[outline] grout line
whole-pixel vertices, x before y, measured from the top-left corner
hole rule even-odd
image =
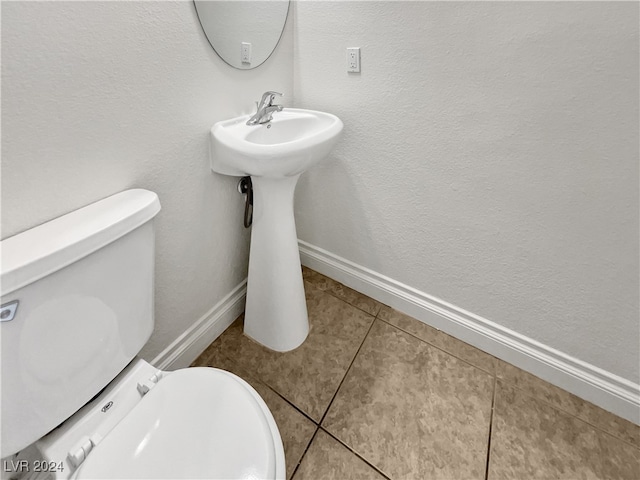
[[[308,414],[299,407],[297,406],[279,392],[269,385],[261,380],[257,380],[259,381],[277,395],[282,399],[288,404],[310,421],[316,426],[319,426],[319,422],[315,420]]]
[[[578,414],[571,412],[549,401],[544,398],[538,397],[533,394],[528,392],[524,387],[520,387],[514,382],[505,378],[501,378],[496,375],[496,380],[501,382],[505,385],[516,390],[523,395],[531,399],[541,403],[557,412],[569,417],[577,420],[587,425],[598,432],[609,436],[635,449],[640,451],[640,444],[637,445],[630,442],[618,434],[607,430],[604,427],[593,424],[588,420],[579,416]],[[563,393],[567,393],[570,395],[574,395],[564,390],[557,386]],[[616,416],[616,418],[621,418],[612,413],[605,410],[608,414]],[[590,403],[585,400],[578,398],[581,402]],[[601,407],[595,406],[597,408],[601,409]],[[537,377],[540,381],[544,381]]]
[[[346,371],[328,405],[318,424],[321,425],[329,411],[348,374],[369,334],[375,323],[377,317],[374,317],[372,322],[365,335],[361,343],[351,361]]]
[[[524,388],[519,386],[514,382],[505,378],[498,377],[498,368],[497,361],[501,361],[516,368],[513,364],[492,356],[488,353],[471,346],[481,352],[494,358],[494,371],[493,373],[483,368],[473,364],[461,357],[432,343],[427,341],[408,331],[378,316],[376,318],[389,325],[433,347],[483,372],[493,376],[496,381],[499,380],[516,389],[528,397],[538,401],[552,408],[561,413],[574,418],[605,434],[610,436],[640,451],[640,445],[633,444],[620,435],[593,423],[579,415],[549,401],[544,398],[538,397],[530,393]],[[562,391],[562,393],[576,397],[581,403],[590,403],[559,387],[551,385]],[[549,383],[537,377],[535,379],[542,382]],[[606,413],[621,418],[610,412]],[[603,409],[595,405],[597,409]],[[533,374],[527,374],[534,376]]]
[[[379,319],[380,320],[382,321],[381,317],[380,319],[379,317],[380,313],[382,310],[382,305],[381,307],[375,315],[373,315],[374,319],[374,322]],[[370,332],[367,332],[367,336],[368,334]],[[373,325],[373,322],[372,323]],[[365,337],[366,339],[366,336]],[[364,344],[364,341],[363,342]]]
[[[249,377],[265,386],[282,399],[315,425],[319,426],[328,412],[330,407],[347,375],[371,329],[377,317],[376,315],[373,319],[356,352],[344,374],[337,389],[319,421],[316,420],[269,384],[260,378],[253,372],[250,371],[236,360],[223,353],[222,354],[227,360],[231,362],[247,374]]]
[[[394,327],[402,332],[407,334],[426,344],[443,352],[481,371],[482,372],[495,377],[496,375],[496,358],[487,353],[472,346],[468,344],[471,348],[475,348],[479,351],[493,358],[494,360],[494,372],[487,371],[487,370],[471,363],[467,360],[451,352],[440,347],[419,337],[413,333],[403,329],[392,323],[379,317],[379,320],[390,326]],[[450,337],[456,340],[460,341],[454,337]]]
[[[338,296],[332,291],[328,289],[323,289],[309,280],[304,280],[319,290],[332,296],[370,315],[374,316],[375,319],[379,319],[387,324],[392,326],[431,346],[452,356],[460,360],[469,365],[493,376],[495,376],[496,365],[494,360],[494,372],[487,371],[487,370],[471,363],[467,360],[457,355],[419,337],[413,333],[406,330],[390,322],[379,317],[379,315],[385,305],[378,301],[361,293],[356,290],[352,289],[351,290],[376,302],[380,307],[375,314],[373,314],[357,306]],[[488,353],[474,347],[440,330],[434,329],[441,332],[462,343],[464,343],[470,347],[475,349],[482,353],[483,353],[496,359]],[[346,288],[349,288],[337,281],[325,276],[327,278],[341,285]]]
[[[613,438],[637,450],[640,450],[640,446],[633,443],[624,438],[621,434],[608,430],[601,426],[595,424],[573,412],[567,410],[543,398],[537,397],[515,383],[505,378],[498,377],[498,367],[496,362],[494,361],[494,373],[489,372],[480,367],[474,365],[452,353],[437,346],[395,325],[384,319],[380,318],[381,307],[378,311],[373,320],[378,319],[387,324],[429,345],[450,355],[471,366],[496,377],[496,379],[503,382],[511,387],[516,389],[524,395],[542,403],[565,415],[576,419],[582,422],[596,430]],[[307,418],[317,425],[318,423],[307,414],[276,391],[269,385],[260,379],[251,374],[256,379],[273,391],[286,401]],[[225,355],[224,356],[243,370],[246,369],[235,360]],[[232,325],[243,317],[244,313],[240,314],[225,331],[226,332]],[[311,282],[307,282],[309,283],[322,292],[331,294],[331,292],[321,289]],[[194,367],[197,360],[201,358],[204,353],[204,351],[188,367]],[[576,396],[559,387],[553,387],[558,388],[562,393],[574,396]],[[333,295],[332,296],[356,308],[358,308],[342,299]],[[205,350],[209,348],[216,341],[214,340]],[[591,403],[582,399],[578,399],[582,402]],[[514,366],[511,364],[503,360],[500,360],[509,365]],[[208,360],[213,355],[211,354],[205,359]],[[543,380],[536,377],[537,380],[547,383]],[[207,362],[198,362],[204,365],[209,362]],[[364,310],[358,309],[365,313],[370,314]],[[494,360],[499,360],[494,356]],[[601,407],[594,406],[597,408],[601,409]],[[616,415],[606,412],[611,415]],[[378,303],[383,306],[379,301]]]
[[[317,289],[324,293],[328,294],[333,297],[344,302],[345,303],[350,306],[357,309],[366,314],[372,316],[376,318],[379,312],[382,308],[382,304],[376,301],[377,303],[381,305],[379,309],[378,309],[376,313],[372,313],[358,306],[351,303],[344,298],[339,296],[331,290],[325,290],[320,288],[316,285],[314,285]],[[366,297],[364,294],[360,294],[362,295]],[[344,287],[347,288],[349,287]],[[361,292],[356,292],[359,293]]]
[[[251,384],[249,380],[257,382],[266,387],[282,399],[314,424],[318,425],[316,421],[276,390],[270,385],[259,377],[256,373],[243,365],[234,358],[233,358],[221,351],[218,353],[225,359],[240,370],[244,374],[249,378],[244,378],[238,374],[239,377]],[[212,353],[207,357],[206,362],[201,362],[203,366],[215,368],[221,368],[210,365],[209,359],[214,355]]]
[[[332,438],[346,448],[352,453],[387,480],[390,480],[390,477],[377,467],[371,463],[364,457],[357,452],[326,429],[322,427],[319,427],[318,430],[321,430]]]
[[[489,476],[490,459],[491,451],[491,442],[493,430],[493,423],[495,407],[496,403],[497,387],[497,376],[494,376],[493,389],[492,402],[491,406],[489,427],[487,449],[487,454],[485,474],[485,480],[488,480]]]
[[[242,365],[234,359],[223,353],[222,354],[227,360],[240,369],[240,371],[247,375],[248,379],[243,379],[249,383],[249,379],[257,382],[266,387],[311,422],[317,427],[320,423],[315,420],[308,414],[300,408],[269,384],[260,378],[255,372],[249,371],[246,367]]]
[[[378,303],[380,306],[376,312],[377,313],[372,313],[358,306],[351,303],[344,298],[339,296],[331,290],[323,290],[319,288],[319,290],[332,296],[365,313],[374,317],[375,319],[382,308],[382,304],[371,298],[352,289],[355,292]],[[349,287],[344,286],[348,289]]]
[[[326,293],[337,299],[342,301],[355,308],[363,312],[376,318],[384,305],[380,302],[360,292],[330,278],[331,277],[324,277],[340,285],[346,289],[348,289],[362,296],[375,302],[378,307],[375,313],[372,313],[358,306],[351,303],[344,298],[340,296],[332,290],[328,288],[322,288],[316,283],[308,279],[303,280],[308,283],[321,292]],[[317,272],[319,275],[323,275]]]
[[[293,479],[301,465],[302,462],[316,437],[318,432],[320,429],[320,427],[316,425],[316,428],[302,455],[299,460],[295,468],[292,473],[290,478]]]

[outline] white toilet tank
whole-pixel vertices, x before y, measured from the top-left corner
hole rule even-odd
[[[156,193],[136,188],[114,195],[0,242],[1,419],[1,458],[12,455],[38,439],[67,419],[101,390],[132,360],[149,338],[153,329],[154,269],[154,236],[152,219],[161,209]]]

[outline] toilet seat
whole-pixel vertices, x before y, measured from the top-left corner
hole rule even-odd
[[[218,369],[202,367],[185,369],[167,373],[117,425],[102,439],[97,439],[97,443],[71,478],[84,479],[122,478],[133,479],[192,478],[263,479],[284,478],[284,455],[278,429],[266,405],[252,387],[235,375]]]

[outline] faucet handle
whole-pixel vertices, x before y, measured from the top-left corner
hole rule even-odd
[[[283,94],[278,92],[272,91],[268,91],[264,93],[260,102],[260,105],[270,106],[274,100],[276,95],[277,96],[283,96]]]

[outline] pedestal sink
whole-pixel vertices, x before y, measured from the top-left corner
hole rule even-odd
[[[247,126],[248,115],[216,123],[211,130],[211,169],[217,173],[235,176],[252,176],[254,204],[244,328],[244,334],[274,351],[290,351],[303,343],[309,330],[304,290],[293,210],[293,199],[296,183],[303,172],[326,157],[337,141],[343,127],[342,120],[331,114],[309,110],[286,108],[280,112],[274,112],[272,121],[259,125]]]

